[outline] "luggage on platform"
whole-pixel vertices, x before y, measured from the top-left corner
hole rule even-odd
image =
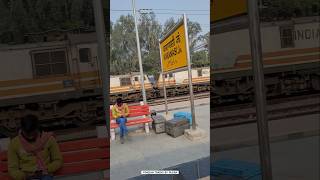
[[[182,111],[174,113],[174,118],[184,118],[188,120],[191,127],[192,123],[192,116],[190,112],[183,112]]]
[[[165,122],[166,120],[164,116],[157,114],[156,115],[152,115],[151,117],[153,120],[152,126],[156,133],[164,133],[165,131]]]
[[[166,133],[173,137],[177,137],[182,135],[184,134],[184,130],[190,128],[190,125],[188,120],[184,118],[174,118],[174,119],[167,121],[166,121],[165,125]]]

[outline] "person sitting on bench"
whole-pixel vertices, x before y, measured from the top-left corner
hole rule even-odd
[[[11,177],[16,180],[53,180],[53,173],[61,167],[63,163],[63,159],[58,145],[55,139],[52,134],[53,133],[43,132],[40,127],[39,122],[37,117],[33,115],[26,115],[21,121],[21,129],[16,137],[12,139],[9,145],[8,150],[8,171]]]
[[[112,108],[112,116],[116,119],[116,123],[119,124],[120,130],[120,140],[122,145],[124,142],[124,135],[127,135],[128,131],[126,125],[127,120],[126,116],[127,117],[129,113],[129,109],[127,104],[122,102],[122,98],[118,98],[116,101],[116,103]]]

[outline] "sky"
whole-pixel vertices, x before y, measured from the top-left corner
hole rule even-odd
[[[186,13],[188,18],[192,21],[198,22],[201,26],[202,30],[201,34],[205,34],[205,33],[209,32],[210,26],[209,20],[210,12],[210,0],[135,0],[136,10],[143,9],[153,9],[156,15],[156,19],[163,25],[168,18],[172,17],[176,20],[181,17],[183,13]],[[111,0],[110,5],[111,3],[111,8],[110,15],[111,21],[114,22],[122,15],[132,14],[132,0]],[[148,11],[143,11],[146,12]]]

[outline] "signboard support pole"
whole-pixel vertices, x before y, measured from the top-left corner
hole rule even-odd
[[[135,22],[136,39],[137,43],[137,48],[139,64],[140,74],[140,79],[142,90],[143,100],[144,104],[147,104],[146,95],[144,80],[144,76],[142,63],[140,47],[139,36],[137,24],[136,10],[135,7],[135,0],[132,0],[133,13]]]
[[[165,79],[165,75],[163,69],[162,70],[162,78],[163,86],[163,90],[165,101],[165,106],[166,118],[168,115],[168,109],[167,96],[166,92]],[[160,41],[159,39],[159,47],[160,57],[161,67],[163,67],[162,60],[162,55]]]
[[[106,42],[105,27],[103,13],[103,8],[101,0],[94,0],[93,3],[94,7],[94,11],[96,28],[98,45],[98,58],[99,66],[101,74],[102,85],[104,105],[104,110],[107,130],[109,136],[109,122],[110,124],[109,115],[109,88],[109,78],[108,80],[109,74],[109,64],[107,58]]]
[[[188,63],[188,77],[190,93],[191,112],[192,118],[192,129],[195,130],[196,130],[195,112],[194,101],[193,87],[192,82],[192,77],[191,62],[189,48],[188,33],[187,20],[185,12],[183,15],[184,23],[185,32],[186,42],[187,59]]]
[[[257,121],[259,141],[260,161],[262,168],[262,180],[272,180],[272,173],[270,152],[269,141],[269,137],[268,122],[266,108],[266,97],[264,89],[265,89],[264,81],[263,64],[262,58],[261,37],[259,17],[259,13],[258,2],[257,0],[247,0],[248,7],[249,25],[249,29],[251,49],[252,65],[254,75],[255,91],[256,110],[257,116]]]
[[[163,85],[163,89],[165,101],[165,108],[166,116],[168,116],[168,105],[167,98],[166,89],[165,80],[165,76],[162,72]]]

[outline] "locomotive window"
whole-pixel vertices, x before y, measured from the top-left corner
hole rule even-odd
[[[43,76],[50,75],[50,65],[38,65],[40,66],[36,66],[36,74],[39,76]]]
[[[66,54],[64,50],[60,50],[56,51],[38,52],[33,53],[34,73],[37,76],[45,76],[65,74],[67,73]]]
[[[134,80],[135,81],[139,81],[139,77],[135,77]],[[144,80],[146,80],[146,77],[144,77]]]
[[[198,71],[197,69],[198,75],[198,77],[201,77],[202,75],[202,70],[200,68]]]
[[[282,48],[289,48],[294,47],[293,31],[293,27],[281,27],[280,30],[281,47]]]
[[[120,78],[120,86],[126,86],[131,85],[131,81],[129,77],[127,78]]]
[[[55,63],[65,63],[65,52],[63,51],[54,51],[56,52],[51,52],[51,61]]]
[[[50,53],[48,52],[44,52],[42,53],[38,53],[34,54],[34,60],[35,64],[45,64],[51,62],[49,61]]]
[[[57,63],[57,64],[52,65],[52,70],[53,74],[64,74],[66,72],[66,68],[65,64],[61,63]]]
[[[91,56],[90,49],[88,48],[82,48],[80,49],[79,50],[80,62],[85,63],[90,62],[91,58]]]

